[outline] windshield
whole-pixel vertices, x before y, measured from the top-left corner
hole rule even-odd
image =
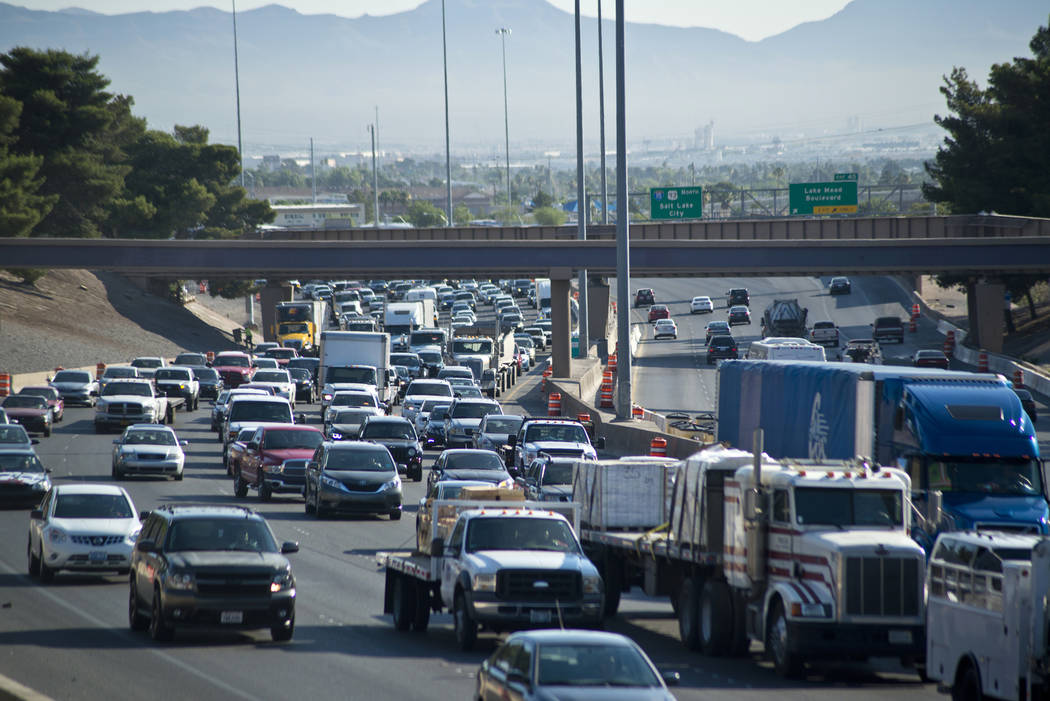
[[[495,405],[486,403],[457,403],[452,412],[451,418],[482,418],[490,413],[499,413],[499,407]]]
[[[495,453],[485,452],[448,453],[444,468],[452,470],[494,470],[503,471],[504,467],[503,463],[499,456]]]
[[[36,455],[25,453],[0,453],[0,472],[14,472],[37,473],[43,473],[45,468]]]
[[[244,421],[277,422],[291,423],[292,419],[290,406],[284,402],[248,401],[234,401],[230,407],[229,420],[232,423]]]
[[[554,519],[515,517],[501,518],[472,518],[467,536],[467,552],[476,552],[490,550],[515,550],[578,553],[579,548],[567,522]]]
[[[395,471],[396,467],[389,453],[385,448],[379,449],[362,449],[357,448],[349,450],[341,450],[333,449],[329,451],[324,466],[324,471],[358,471],[391,472]]]
[[[217,357],[214,364],[219,366],[236,367],[250,367],[251,363],[248,357],[240,356],[223,356],[221,357]]]
[[[436,331],[415,331],[410,336],[410,345],[441,345],[444,341],[444,333]]]
[[[598,645],[573,643],[575,644],[543,644],[539,646],[537,677],[540,686],[659,687],[660,683],[649,665],[634,648],[626,645]]]
[[[171,380],[190,381],[190,372],[187,370],[165,369],[158,369],[154,376],[158,380]]]
[[[271,357],[277,359],[290,359],[296,356],[296,351],[291,348],[275,348],[266,352],[268,357]]]
[[[222,551],[227,550],[276,553],[279,549],[268,527],[262,521],[240,518],[188,518],[175,522],[169,532],[167,540],[167,551]]]
[[[903,507],[902,493],[898,490],[850,489],[799,487],[794,490],[796,518],[798,525],[832,525],[843,527],[851,525],[872,526],[899,526],[903,524]]]
[[[573,479],[573,465],[569,463],[552,463],[546,466],[543,476],[542,485],[567,485],[572,483]]]
[[[0,444],[26,444],[30,443],[29,437],[25,430],[21,425],[15,424],[0,424]]]
[[[337,424],[359,424],[363,422],[365,418],[375,415],[374,412],[366,410],[340,410],[333,417],[332,423]]]
[[[438,351],[420,351],[418,355],[422,361],[431,364],[439,364],[442,360],[442,354]]]
[[[1,405],[6,408],[29,408],[46,409],[48,405],[47,400],[40,396],[28,395],[25,394],[21,395],[14,395],[6,397]]]
[[[304,368],[289,368],[288,372],[292,378],[296,380],[311,381],[312,379],[312,375],[310,371]]]
[[[130,367],[108,367],[103,374],[103,379],[122,378],[133,378],[138,376],[138,373],[137,369]],[[58,380],[57,375],[55,380]]]
[[[253,382],[270,382],[285,383],[289,382],[289,376],[283,371],[268,370],[266,371],[258,371],[252,378]]]
[[[53,514],[53,518],[89,518],[122,519],[133,517],[133,511],[126,497],[122,494],[70,494],[58,493]]]
[[[940,460],[928,460],[927,466],[930,488],[946,492],[974,492],[990,494],[1037,496],[1042,494],[1042,480],[1038,462],[1027,460],[999,460],[983,459],[979,461],[955,458]]]
[[[160,368],[163,364],[160,358],[137,358],[131,362],[132,367],[145,368]]]
[[[102,393],[102,396],[118,396],[116,395],[151,397],[153,396],[151,385],[144,382],[110,382],[106,386]]]
[[[58,392],[54,388],[48,387],[29,387],[20,390],[19,394],[23,396],[34,396],[43,397],[46,399],[56,399],[58,396]]]
[[[203,355],[197,354],[179,354],[175,359],[173,364],[178,365],[190,365],[188,366],[205,365],[206,359]]]
[[[376,385],[376,368],[369,366],[367,367],[330,367],[326,368],[326,383],[355,383]]]
[[[218,379],[218,372],[212,368],[195,368],[193,372],[195,376],[198,380],[210,381],[214,381]]]
[[[489,355],[492,353],[493,341],[490,339],[471,339],[467,340],[461,339],[457,339],[453,341],[453,354],[474,354]]]
[[[420,358],[416,353],[408,354],[396,353],[398,354],[391,354],[391,363],[401,365],[412,368],[417,368],[421,366]]]
[[[527,429],[524,438],[524,442],[541,442],[545,441],[589,443],[589,439],[583,426],[571,424],[542,425],[531,426]]]
[[[450,385],[443,383],[432,383],[422,384],[414,382],[408,387],[407,395],[416,395],[435,396],[452,397],[452,392]]]
[[[509,418],[502,418],[494,419],[490,418],[487,422],[485,428],[485,432],[489,433],[504,434],[516,433],[520,427],[521,423],[521,419]]]
[[[305,323],[284,323],[279,325],[279,335],[305,334],[309,334],[309,326]]]
[[[311,430],[266,430],[264,437],[264,448],[269,449],[314,449],[322,443],[322,436],[319,432]]]
[[[127,432],[123,441],[125,445],[176,445],[175,435],[168,431],[160,430],[136,430]]]
[[[372,407],[377,406],[375,399],[371,394],[364,392],[339,392],[334,395],[330,405],[335,406]]]
[[[384,439],[415,440],[416,436],[413,426],[406,422],[369,422],[363,427],[361,437],[367,439]]]
[[[89,374],[85,372],[75,371],[61,371],[56,373],[52,381],[57,382],[84,383],[89,383],[91,379]]]

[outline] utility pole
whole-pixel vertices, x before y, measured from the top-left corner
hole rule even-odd
[[[580,0],[575,0],[575,58],[576,80],[576,126],[577,148],[577,198],[578,240],[587,240],[587,216],[590,210],[585,195],[585,175],[584,166],[582,78],[582,66],[580,16]],[[581,358],[587,357],[589,351],[588,276],[586,268],[581,268],[578,273],[579,303],[579,327],[578,340],[579,354]]]
[[[240,167],[240,185],[243,189],[245,185],[244,165],[242,141],[241,115],[239,89],[239,65],[237,35],[236,12],[235,0],[231,0],[233,25],[234,50],[235,64],[235,86],[237,125],[238,139],[238,151]]]
[[[313,206],[317,204],[317,194],[315,170],[314,145],[313,136],[310,139],[310,169],[311,175],[312,197]]]
[[[600,157],[602,204],[602,224],[608,225],[608,203],[605,134],[604,85],[603,56],[603,34],[601,4],[601,0],[597,0],[598,37],[599,99],[600,139]]]
[[[379,216],[379,204],[378,183],[376,153],[376,131],[374,125],[370,125],[369,129],[371,133],[372,147],[373,192],[374,198],[374,228],[380,229]]]
[[[449,227],[453,226],[453,213],[451,183],[449,110],[448,92],[447,48],[446,31],[445,0],[442,0],[442,31],[443,53],[444,97],[445,119],[446,172],[446,206],[447,210],[446,225]]]
[[[618,419],[624,420],[632,418],[632,397],[631,374],[632,361],[630,349],[630,292],[629,229],[628,225],[629,209],[627,205],[628,189],[627,174],[625,66],[625,33],[624,0],[616,0],[616,27],[615,31],[616,61],[617,189],[617,297],[618,301],[617,394],[616,413]]]
[[[502,54],[505,120],[506,171],[508,210],[511,206],[511,181],[509,159],[509,116],[506,63],[505,37],[511,33],[510,29],[501,27],[495,31],[501,38]]]

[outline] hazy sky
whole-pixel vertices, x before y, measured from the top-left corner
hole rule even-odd
[[[824,19],[844,7],[848,0],[697,0],[625,0],[628,21],[681,26],[698,26],[719,29],[753,41],[782,32],[802,22]],[[422,0],[238,0],[238,10],[244,10],[270,4],[279,4],[293,8],[304,14],[332,14],[354,18],[363,14],[390,14],[410,9],[422,4]],[[151,0],[148,4],[135,0],[6,0],[12,4],[40,10],[57,10],[73,6],[107,14],[116,14],[142,11],[144,6],[153,11],[184,10],[202,6],[210,6],[230,10],[230,1],[200,0]],[[596,15],[597,0],[581,0],[583,14]],[[571,13],[574,7],[574,0],[546,0],[552,4]],[[614,0],[603,0],[603,18],[613,18]]]

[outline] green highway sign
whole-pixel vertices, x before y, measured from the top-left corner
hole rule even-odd
[[[702,187],[678,187],[676,188],[651,188],[650,193],[650,207],[651,219],[694,219],[702,217]]]
[[[858,173],[836,173],[834,177],[834,181],[858,181]]]
[[[858,185],[855,179],[841,179],[836,175],[836,182],[806,183],[794,183],[789,185],[790,215],[817,215],[854,213],[858,212]]]

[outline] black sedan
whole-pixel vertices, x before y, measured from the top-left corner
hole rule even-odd
[[[751,322],[751,315],[748,306],[738,305],[730,308],[727,321],[730,326],[739,325],[749,325]]]
[[[448,480],[464,480],[481,481],[496,485],[513,486],[513,481],[499,455],[495,451],[476,449],[449,449],[442,452],[436,460],[428,477],[428,491],[437,481]]]
[[[713,364],[716,359],[735,359],[739,358],[737,345],[735,340],[732,336],[726,335],[718,335],[711,338],[707,346],[707,364]]]
[[[389,451],[396,463],[399,472],[416,481],[422,481],[422,457],[423,451],[412,423],[405,418],[393,416],[378,416],[369,418],[362,423],[360,431],[360,440],[373,442],[385,446]]]
[[[295,384],[296,390],[295,400],[310,403],[314,403],[314,389],[315,389],[313,376],[310,370],[306,368],[290,367],[288,370],[290,376]]]

